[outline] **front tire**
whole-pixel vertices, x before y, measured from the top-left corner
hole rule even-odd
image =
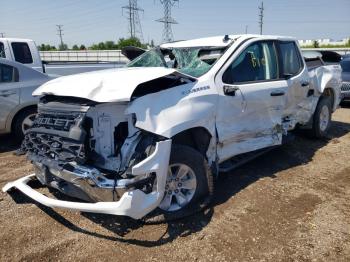
[[[163,199],[158,208],[147,217],[146,216],[146,221],[151,222],[162,222],[177,219],[188,216],[203,209],[209,202],[208,197],[212,187],[212,179],[210,170],[204,156],[194,149],[190,147],[182,145],[173,145],[171,152],[167,177],[167,182]]]
[[[323,138],[327,135],[331,122],[332,110],[331,106],[332,108],[331,98],[328,96],[325,96],[321,97],[314,114],[313,119],[312,135],[317,138]]]

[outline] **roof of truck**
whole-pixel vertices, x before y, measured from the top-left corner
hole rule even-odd
[[[228,35],[228,40],[225,41],[225,35],[217,36],[213,37],[201,38],[190,40],[179,41],[167,43],[160,45],[161,48],[173,48],[196,47],[203,46],[218,47],[225,47],[229,45],[234,41],[238,39],[242,39],[242,40],[250,38],[256,38],[270,40],[295,40],[295,38],[286,36],[264,35],[248,34],[244,34],[242,35]]]
[[[33,41],[32,39],[16,38],[10,38],[4,37],[6,38],[0,38],[0,40],[14,42],[18,41],[23,42],[33,42]]]

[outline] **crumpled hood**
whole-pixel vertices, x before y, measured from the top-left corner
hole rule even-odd
[[[173,69],[158,67],[149,67],[147,68],[126,68],[110,69],[91,72],[67,76],[58,78],[45,83],[33,92],[33,96],[50,95],[76,97],[83,98],[98,102],[115,102],[130,101],[132,93],[139,84],[146,82],[175,73],[181,74],[179,72]]]

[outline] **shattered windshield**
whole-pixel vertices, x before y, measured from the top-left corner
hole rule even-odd
[[[177,48],[161,49],[159,48],[153,49],[145,53],[138,57],[128,64],[128,67],[161,67],[172,68],[176,69],[182,73],[190,75],[194,77],[198,77],[204,74],[210,70],[210,69],[222,55],[225,52],[226,48],[216,47],[192,47],[190,48]]]

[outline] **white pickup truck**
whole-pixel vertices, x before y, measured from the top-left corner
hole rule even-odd
[[[24,64],[40,72],[45,73],[45,69],[41,60],[40,54],[38,50],[34,41],[29,39],[13,38],[0,38],[0,58],[2,58]]]
[[[214,190],[213,179],[222,171],[227,171],[264,150],[282,144],[282,137],[297,127],[309,128],[315,137],[325,137],[331,123],[331,116],[339,104],[341,80],[341,69],[338,65],[322,66],[312,61],[309,68],[302,56],[297,42],[294,38],[278,36],[244,35],[227,35],[225,36],[168,43],[142,54],[122,69],[114,69],[57,78],[43,85],[33,93],[37,96],[42,96],[39,106],[39,113],[32,128],[28,130],[22,147],[35,167],[36,172],[4,186],[3,192],[16,188],[43,205],[90,212],[123,215],[139,219],[153,211],[168,217],[180,216],[197,209]],[[60,191],[67,195],[84,200],[84,202],[65,201],[46,197],[26,184],[33,179],[38,179],[42,184]]]

